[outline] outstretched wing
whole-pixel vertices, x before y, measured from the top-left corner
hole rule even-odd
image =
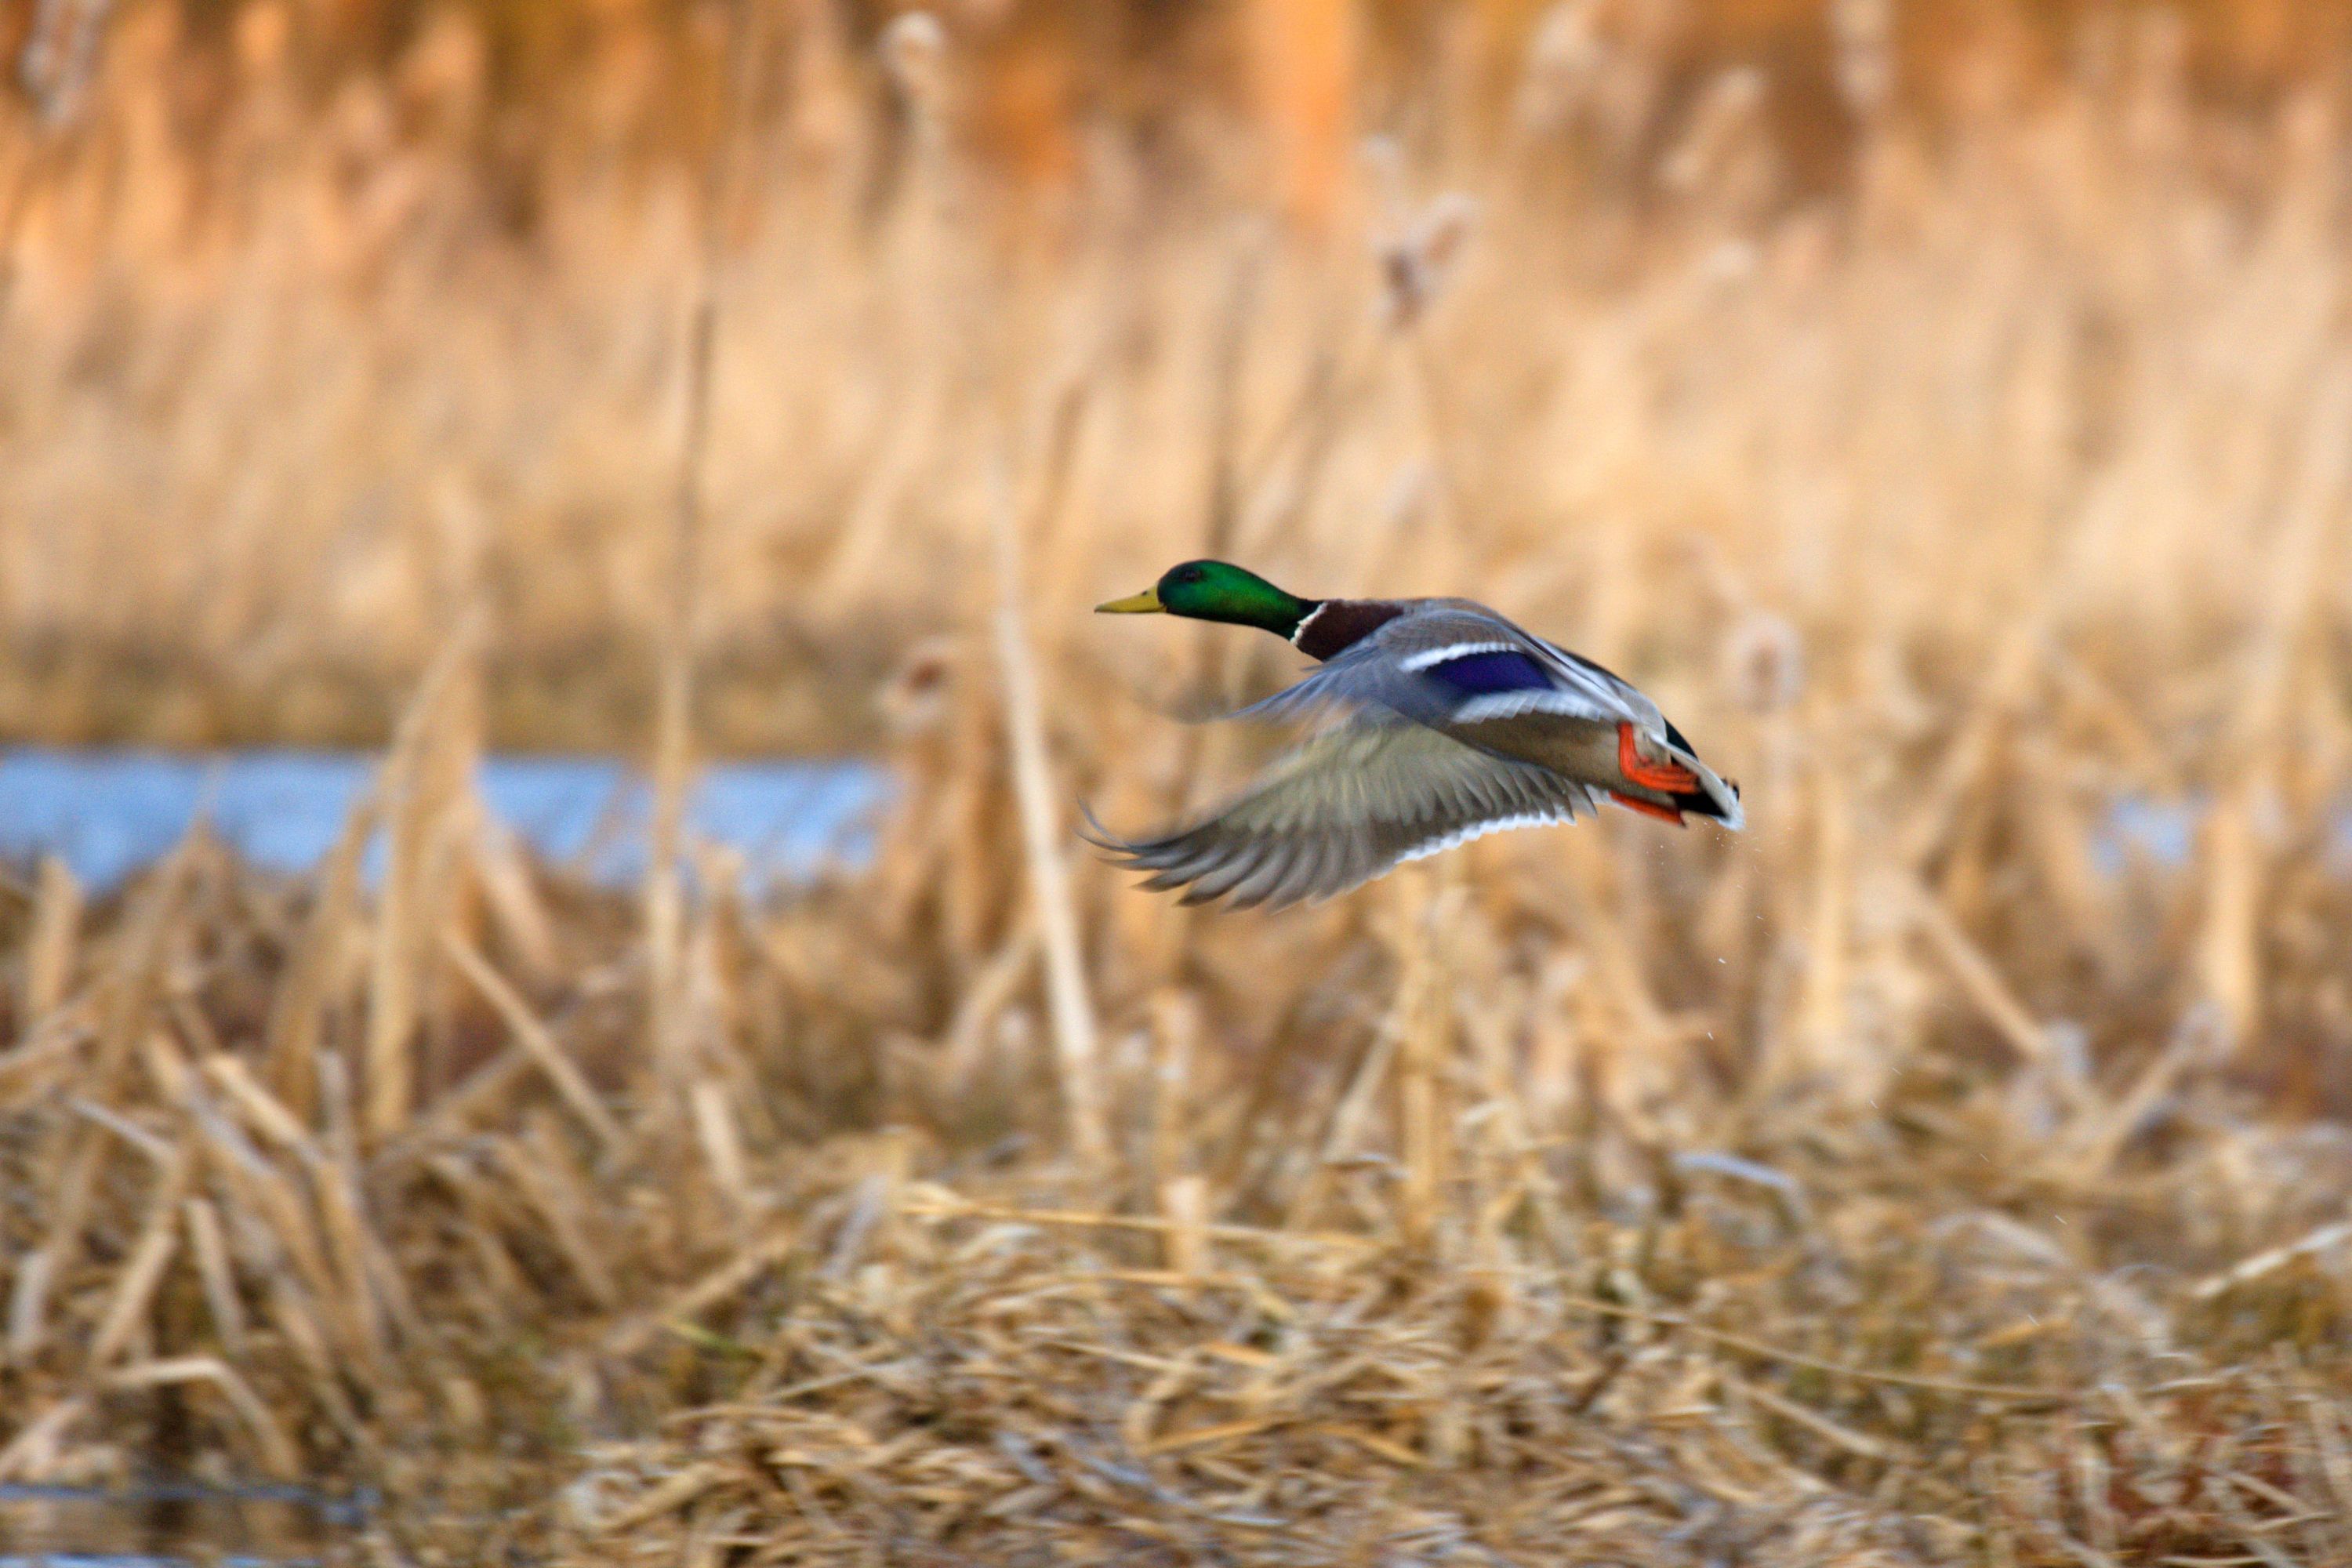
[[[1541,712],[1607,724],[1632,722],[1662,735],[1663,721],[1654,705],[1629,684],[1601,668],[1532,636],[1480,606],[1450,601],[1418,608],[1377,628],[1289,688],[1242,711],[1244,717],[1286,720],[1326,709],[1381,709],[1423,724],[1458,726]]]
[[[1360,638],[1289,688],[1242,711],[1240,716],[1282,720],[1336,710],[1398,718],[1433,728],[1506,760],[1521,756],[1525,720],[1544,719],[1639,731],[1650,754],[1689,771],[1697,787],[1673,804],[1737,829],[1745,824],[1737,791],[1707,768],[1653,700],[1630,683],[1596,663],[1528,633],[1483,606],[1463,600],[1422,601]]]
[[[1188,905],[1228,895],[1235,907],[1275,906],[1332,896],[1384,873],[1403,860],[1431,854],[1493,831],[1571,820],[1598,811],[1587,788],[1548,769],[1490,755],[1415,723],[1366,716],[1319,732],[1280,758],[1247,789],[1200,821],[1153,837],[1126,842],[1097,827],[1094,841],[1132,867],[1155,873],[1142,886],[1155,889],[1184,887]]]

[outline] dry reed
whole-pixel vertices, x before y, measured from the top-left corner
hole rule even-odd
[[[1397,206],[1350,248],[1235,231],[1213,144],[1197,213],[1112,146],[1051,225],[971,156],[979,94],[957,29],[901,23],[884,81],[803,16],[781,107],[746,85],[742,208],[565,169],[538,238],[496,242],[457,150],[487,68],[455,21],[322,116],[333,157],[290,132],[266,18],[238,25],[252,116],[192,151],[133,111],[169,48],[131,15],[89,132],[154,181],[90,219],[70,155],[41,173],[5,323],[0,615],[50,670],[0,690],[16,715],[102,690],[164,733],[376,731],[413,682],[378,787],[319,872],[268,877],[200,835],[125,889],[89,893],[55,863],[0,883],[0,1480],[119,1482],[159,1467],[381,1489],[368,1536],[333,1549],[391,1562],[2341,1563],[2352,1554],[2352,900],[2339,821],[2347,771],[2342,103],[2314,94],[2222,120],[2191,103],[2162,36],[2011,100],[2004,56],[1937,121],[1893,82],[1885,6],[1837,7],[1837,76],[1862,121],[1834,197],[1767,147],[1769,82],[1675,70],[1634,6],[1555,9],[1494,153],[1433,132],[1396,142]],[[1316,912],[1217,920],[1135,894],[1063,840],[1063,799],[1085,792],[1118,825],[1181,808],[1244,766],[1246,741],[1171,722],[1279,676],[1270,650],[1084,617],[1207,540],[1313,592],[1471,590],[1639,678],[1748,790],[1748,837],[1674,836],[1635,818],[1496,839]],[[657,708],[669,837],[685,785],[690,697],[724,746],[887,734],[901,785],[874,863],[761,905],[736,897],[721,857],[634,897],[585,885],[491,830],[467,781],[485,731],[636,741]],[[99,287],[172,218],[198,151],[262,190],[205,231],[235,265]],[[658,439],[679,280],[712,300],[723,245],[727,310],[696,310],[686,455]],[[2201,838],[2176,863],[2128,813],[2204,802]],[[166,626],[208,684],[122,685]],[[1003,443],[1004,409],[1035,407],[1045,438]],[[316,233],[262,220],[309,191]],[[1495,121],[1431,88],[1438,123]]]

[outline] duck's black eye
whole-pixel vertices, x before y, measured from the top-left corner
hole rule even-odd
[[[1198,567],[1188,567],[1181,570],[1179,574],[1179,581],[1190,583],[1201,581],[1205,574]]]

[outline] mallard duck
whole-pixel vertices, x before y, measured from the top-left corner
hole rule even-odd
[[[1231,563],[1202,559],[1175,565],[1148,591],[1097,606],[1101,614],[1163,614],[1258,627],[1283,637],[1321,667],[1238,716],[1281,720],[1332,710],[1345,714],[1284,755],[1241,793],[1202,818],[1142,839],[1120,839],[1089,818],[1092,841],[1150,876],[1146,889],[1183,889],[1185,904],[1226,897],[1234,907],[1283,905],[1336,895],[1412,860],[1493,832],[1596,816],[1600,798],[1679,826],[1693,815],[1737,830],[1745,822],[1738,789],[1713,773],[1652,700],[1610,670],[1533,635],[1491,609],[1464,599],[1303,599]]]

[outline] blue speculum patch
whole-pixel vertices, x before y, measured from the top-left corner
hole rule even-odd
[[[1552,684],[1540,666],[1528,655],[1512,650],[1489,650],[1465,655],[1428,666],[1423,673],[1467,697],[1512,691],[1546,689]]]

